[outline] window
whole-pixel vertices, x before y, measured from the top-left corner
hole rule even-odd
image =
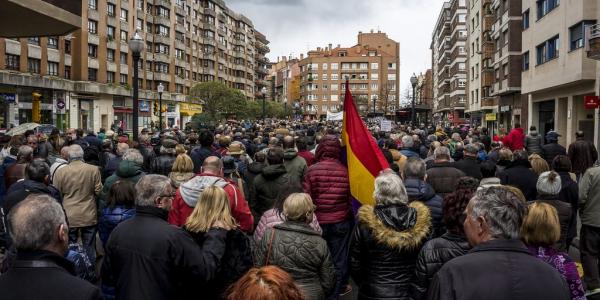
[[[37,45],[39,46],[40,44],[39,37],[32,37],[28,38],[28,43],[30,44]]]
[[[71,75],[71,67],[69,66],[65,66],[64,71],[64,78],[66,79],[70,79]]]
[[[156,28],[156,33],[163,36],[167,36],[167,37],[169,36],[170,28],[162,25],[157,25]]]
[[[57,49],[58,49],[58,38],[56,37],[48,37],[48,41],[47,46],[48,48]]]
[[[115,81],[115,73],[113,72],[108,71],[107,74],[107,83],[114,83]]]
[[[120,14],[120,18],[121,20],[126,21],[128,20],[128,11],[126,9],[122,8],[121,7]]]
[[[185,56],[185,51],[180,49],[174,49],[176,50],[175,55],[177,59],[183,60]]]
[[[396,69],[396,63],[388,63],[388,69]]]
[[[159,43],[155,44],[155,53],[158,53],[169,54],[169,46],[164,44],[160,44]]]
[[[160,6],[158,6],[156,11],[158,16],[160,16],[164,17],[169,18],[170,12],[170,10],[164,7]]]
[[[368,70],[368,65],[370,64],[366,63],[360,63],[360,69],[366,70],[367,68]]]
[[[40,59],[28,58],[28,72],[33,73],[40,73]]]
[[[529,69],[529,52],[524,52],[522,56],[522,63],[523,61],[522,70],[524,71]]]
[[[120,52],[120,63],[123,64],[127,64],[127,52]]]
[[[597,23],[594,21],[583,21],[569,28],[570,36],[570,50],[572,51],[583,47],[584,46],[585,36],[585,32],[586,26],[593,25]]]
[[[97,0],[88,0],[88,8],[93,10],[97,10]]]
[[[388,74],[387,76],[388,80],[396,80],[396,74]]]
[[[88,81],[94,81],[98,80],[98,69],[90,68],[88,68]]]
[[[98,46],[93,44],[88,44],[88,56],[92,58],[97,58],[97,54]]]
[[[338,63],[331,63],[331,70],[337,70],[338,68]]]
[[[328,68],[328,64],[327,63],[323,63],[322,66],[322,70],[327,70]]]
[[[154,70],[155,72],[164,73],[168,73],[169,71],[169,64],[157,62],[155,62],[154,65]]]
[[[559,47],[560,41],[558,35],[554,37],[541,44],[536,47],[537,61],[537,65],[539,65],[558,57],[559,57]]]
[[[111,26],[107,26],[107,36],[109,41],[110,41],[114,40],[115,36],[115,29],[116,31],[115,27]]]
[[[6,54],[5,59],[6,69],[10,70],[14,70],[18,71],[19,70],[20,60],[20,56],[16,55]]]
[[[466,14],[458,14],[458,22],[463,23],[467,22],[466,21]]]
[[[466,85],[466,80],[462,79],[459,79],[458,83],[458,87],[460,88],[464,88]]]
[[[336,94],[332,94],[331,97],[331,101],[338,101],[338,95]]]
[[[378,90],[378,84],[376,83],[371,83],[371,90],[374,91]]]
[[[378,75],[380,74],[376,73],[371,73],[371,80],[378,80]]]
[[[115,50],[113,49],[107,49],[107,61],[114,62],[115,58]]]
[[[378,63],[371,63],[371,69],[375,70],[378,69]]]
[[[88,19],[88,32],[92,34],[97,34],[97,21]]]
[[[120,74],[120,84],[122,85],[126,85],[128,82],[128,78],[127,74]]]
[[[70,54],[71,52],[71,42],[69,40],[65,40],[64,42],[65,54]]]
[[[324,73],[326,74],[322,74],[322,79],[323,81],[327,81],[328,79],[328,74]]]
[[[144,21],[141,19],[137,18],[136,21],[136,29],[143,31],[143,29]]]
[[[529,9],[523,13],[522,18],[523,29],[528,29],[530,25],[529,10]]]
[[[107,3],[107,12],[108,16],[113,17],[115,16],[115,12],[116,8],[115,4],[109,3]]]
[[[122,42],[127,42],[128,38],[128,34],[127,31],[121,30],[120,33],[120,38]]]
[[[58,76],[58,70],[59,64],[56,62],[51,62],[49,61],[47,65],[47,75],[56,76]]]
[[[560,0],[538,0],[537,3],[537,18],[538,20],[542,18],[559,5]]]
[[[338,75],[336,72],[335,74],[331,74],[331,80],[338,80]]]
[[[465,70],[466,68],[466,64],[464,63],[459,63],[458,65],[458,69],[461,70]]]
[[[338,89],[338,84],[332,84],[330,85],[331,91],[337,91]]]

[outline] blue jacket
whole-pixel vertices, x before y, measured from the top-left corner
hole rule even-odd
[[[430,210],[432,221],[432,226],[431,237],[433,238],[441,236],[445,231],[445,227],[443,223],[443,199],[438,195],[430,184],[422,180],[414,178],[407,178],[404,182],[408,197],[409,202],[415,201],[419,201],[425,204]]]
[[[135,214],[135,208],[126,208],[122,206],[116,206],[114,207],[107,207],[103,209],[99,220],[98,229],[100,238],[104,246],[105,246],[112,231],[118,224],[134,216]]]

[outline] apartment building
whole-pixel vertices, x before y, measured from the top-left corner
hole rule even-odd
[[[288,107],[292,108],[299,107],[300,103],[300,70],[299,63],[300,59],[292,57],[281,56],[277,58],[277,62],[273,63],[271,70],[271,74],[273,82],[272,90],[271,92],[272,98],[271,100],[279,103],[283,103]]]
[[[417,76],[417,83],[415,89],[415,101],[416,119],[418,124],[427,124],[432,121],[432,113],[431,115],[434,100],[433,95],[434,88],[433,87],[433,73],[431,69],[428,69],[424,74],[422,73]]]
[[[300,86],[300,103],[304,116],[311,119],[325,117],[327,111],[334,112],[339,111],[343,103],[346,84],[346,77],[349,81],[349,86],[360,113],[364,115],[393,115],[399,105],[399,87],[400,47],[399,43],[389,38],[386,33],[372,31],[367,33],[359,32],[357,44],[351,47],[342,47],[338,45],[334,49],[331,44],[326,47],[316,49],[308,52],[307,57],[301,59],[299,63],[301,79]]]
[[[467,11],[467,5],[466,0],[452,0],[444,3],[435,26],[432,38],[431,48],[432,52],[432,62],[434,90],[434,118],[435,122],[445,125],[457,125],[465,122],[465,114],[467,75],[467,42],[468,34],[466,21]]]
[[[126,130],[132,130],[132,93],[133,61],[127,42],[137,30],[147,44],[139,65],[139,127],[157,126],[158,118],[153,103],[158,101],[157,86],[164,86],[163,100],[164,120],[166,126],[182,126],[196,113],[202,111],[199,103],[189,103],[186,96],[193,85],[203,81],[220,81],[243,92],[250,99],[255,99],[256,81],[265,78],[255,74],[264,74],[265,54],[269,51],[266,38],[255,30],[250,19],[229,9],[223,0],[88,0],[82,9],[82,29],[66,36],[36,37],[21,39],[0,39],[0,95],[7,99],[0,116],[5,116],[5,122],[16,124],[32,121],[32,92],[41,93],[41,123],[56,124],[59,128],[76,127],[93,129],[106,128],[116,123]]]
[[[255,74],[255,98],[261,98],[263,89],[269,88],[267,80],[269,69],[266,67],[269,65],[269,61],[266,56],[270,51],[268,46],[269,42],[265,36],[265,35],[255,30],[255,56],[256,67]]]
[[[585,50],[586,27],[596,23],[600,16],[600,3],[593,1],[522,0],[522,92],[527,98],[527,113],[529,124],[537,126],[539,131],[544,133],[550,130],[557,130],[562,135],[558,142],[566,146],[575,140],[575,131],[583,131],[586,139],[598,141],[598,111],[586,110],[584,104],[584,96],[595,95],[598,84],[598,71],[597,62],[589,58]]]

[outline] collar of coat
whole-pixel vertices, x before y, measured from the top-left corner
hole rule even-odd
[[[491,251],[514,252],[521,252],[529,254],[531,253],[528,250],[528,249],[522,241],[518,239],[493,239],[495,240],[490,240],[477,245],[471,249],[470,253],[476,252]]]
[[[318,232],[311,228],[309,224],[307,223],[298,222],[292,221],[285,221],[285,222],[274,226],[275,230],[276,229],[287,231],[291,231],[312,235],[321,236]],[[264,235],[267,236],[267,234]]]
[[[421,246],[427,237],[431,228],[431,215],[429,209],[424,204],[419,201],[413,201],[408,206],[416,210],[417,214],[417,218],[414,226],[409,229],[402,231],[397,231],[393,228],[385,225],[374,213],[374,207],[370,205],[363,205],[358,212],[358,219],[370,229],[374,238],[377,242],[385,245],[391,248],[395,248],[401,250],[412,250]]]

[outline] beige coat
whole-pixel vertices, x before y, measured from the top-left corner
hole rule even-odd
[[[102,189],[101,175],[98,167],[79,161],[73,161],[66,166],[59,169],[54,176],[53,183],[60,192],[63,198],[63,205],[66,212],[70,228],[91,226],[97,224],[97,207],[96,196],[98,196]]]

